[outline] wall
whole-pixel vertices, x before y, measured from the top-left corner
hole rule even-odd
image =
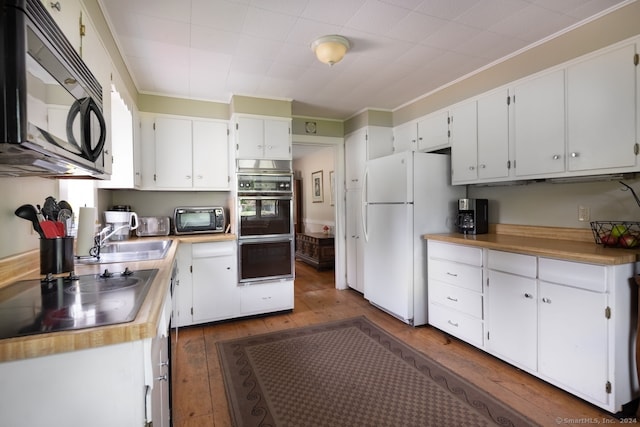
[[[116,205],[130,205],[139,216],[168,216],[172,218],[174,209],[179,206],[222,206],[229,209],[230,197],[230,193],[226,192],[163,191],[162,191],[110,190],[111,202],[109,206]]]
[[[58,199],[58,187],[56,179],[34,178],[0,178],[0,193],[2,197],[0,204],[0,247],[0,258],[28,251],[39,248],[39,237],[34,231],[30,222],[16,216],[14,211],[22,204],[43,205],[47,196],[52,196]]]
[[[300,175],[302,179],[303,232],[321,232],[325,225],[329,227],[333,230],[335,226],[335,207],[330,202],[331,198],[330,171],[335,171],[334,162],[334,149],[331,147],[327,147],[316,152],[311,155],[303,157],[294,161],[293,166],[295,173]],[[312,173],[318,171],[323,171],[323,202],[312,202]]]
[[[578,221],[578,206],[590,208],[590,219],[596,221],[640,221],[640,208],[631,193],[616,180],[602,182],[576,183],[560,183],[540,182],[523,185],[480,187],[482,186],[468,186],[468,197],[489,199],[489,219],[491,223],[499,223],[582,228],[590,228],[589,222]],[[640,195],[640,179],[626,179],[622,181],[629,185]]]

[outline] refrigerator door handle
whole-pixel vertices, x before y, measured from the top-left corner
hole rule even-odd
[[[367,206],[368,204],[366,194],[367,196],[368,174],[368,167],[366,167],[364,172],[363,179],[363,185],[361,195],[361,214],[363,231],[365,242],[368,242],[368,228],[366,212]]]

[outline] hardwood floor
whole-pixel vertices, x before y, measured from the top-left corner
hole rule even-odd
[[[461,341],[453,339],[431,326],[411,327],[370,305],[358,292],[351,290],[335,290],[332,270],[320,272],[296,260],[295,307],[293,312],[184,328],[172,332],[172,415],[174,427],[219,427],[231,425],[215,343],[222,340],[363,315],[397,337],[446,366],[543,426],[570,424],[591,424],[620,423],[608,413],[501,361]]]

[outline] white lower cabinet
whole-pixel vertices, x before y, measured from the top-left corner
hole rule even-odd
[[[487,300],[487,350],[517,366],[532,370],[536,369],[537,359],[536,348],[537,344],[536,267],[537,257],[490,250],[488,250],[488,279],[486,288]]]
[[[480,248],[428,240],[429,323],[434,326],[612,413],[620,411],[622,406],[640,395],[635,366],[636,300],[635,284],[631,280],[638,269],[639,264],[597,265]],[[477,289],[482,277],[487,278],[483,289]],[[477,307],[481,299],[481,310]]]
[[[261,283],[246,285],[239,288],[240,298],[240,315],[245,316],[293,309],[294,305],[294,297],[293,280],[284,280],[284,281]]]
[[[429,302],[428,313],[428,322],[432,325],[479,347],[483,347],[483,268],[483,256],[482,249],[429,241],[427,250],[428,258],[428,283],[429,287],[428,298]]]

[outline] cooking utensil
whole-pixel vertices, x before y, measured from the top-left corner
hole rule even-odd
[[[46,220],[56,220],[60,209],[58,204],[55,198],[49,195],[45,200],[45,201],[42,207],[42,212],[44,215]]]
[[[28,204],[24,204],[17,208],[14,214],[19,217],[27,220],[32,222],[33,228],[37,232],[42,239],[46,237],[40,225],[40,220],[39,222],[36,208],[32,205]]]
[[[68,209],[62,208],[58,214],[56,226],[58,227],[59,234],[63,237],[67,235],[65,231],[69,229],[69,221],[72,217],[72,212]],[[60,202],[59,205],[60,207]]]
[[[43,221],[39,224],[43,232],[45,238],[48,239],[54,239],[57,237],[62,237],[59,233],[58,227],[56,226],[56,222],[50,220],[47,220]]]

